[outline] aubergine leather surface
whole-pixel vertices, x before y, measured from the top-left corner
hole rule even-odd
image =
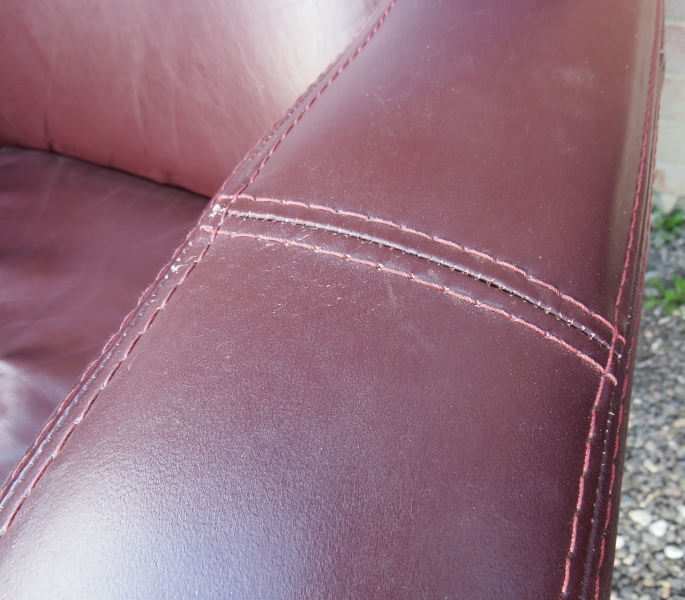
[[[113,333],[198,218],[207,200],[184,191],[154,184],[137,178],[45,152],[0,147],[0,480],[6,477],[47,422],[49,416]]]
[[[661,71],[661,4],[624,0],[479,2],[394,0],[385,4],[353,44],[245,160],[214,199],[197,228],[63,405],[16,470],[0,500],[0,581],[7,597],[218,597],[317,598],[606,599],[609,594],[632,363],[648,223],[654,124]]]
[[[308,0],[300,3],[287,0],[203,0],[195,2],[151,0],[68,0],[55,3],[49,0],[5,0],[0,7],[0,144],[48,149],[211,196],[254,143],[352,39],[381,0]]]

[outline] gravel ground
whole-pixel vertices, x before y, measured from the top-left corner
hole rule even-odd
[[[681,308],[670,316],[665,315],[661,307],[643,310],[629,423],[628,440],[613,583],[612,600],[648,600],[666,598],[685,598],[685,309]],[[653,235],[648,258],[647,281],[653,277],[666,278],[673,274],[685,277],[685,231],[682,227],[672,241],[664,243],[658,234]]]

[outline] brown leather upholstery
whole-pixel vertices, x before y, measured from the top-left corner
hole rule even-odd
[[[293,107],[229,178],[171,264],[69,396],[12,477],[0,502],[0,579],[9,597],[178,597],[606,599],[609,593],[631,372],[647,235],[654,131],[661,70],[661,5],[648,0],[486,1],[388,0],[349,48]]]

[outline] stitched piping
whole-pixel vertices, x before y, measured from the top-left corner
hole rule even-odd
[[[602,316],[592,311],[586,306],[574,298],[563,293],[557,288],[546,282],[536,278],[512,264],[493,257],[487,254],[438,237],[427,234],[418,230],[401,225],[394,222],[349,211],[330,208],[330,207],[297,201],[255,197],[245,194],[240,194],[237,199],[242,199],[264,203],[273,203],[286,206],[295,206],[342,216],[356,218],[367,222],[385,225],[414,236],[429,240],[438,244],[458,250],[504,268],[521,276],[532,284],[548,290],[578,308],[583,312],[609,328],[612,333],[616,330],[615,326]],[[624,337],[619,335],[619,340],[625,342]],[[610,347],[607,342],[606,347]]]
[[[228,214],[232,216],[256,220],[286,223],[323,231],[327,231],[337,234],[386,247],[449,269],[458,272],[518,298],[550,315],[593,340],[606,349],[610,349],[610,343],[598,336],[595,332],[576,322],[559,311],[515,289],[455,263],[437,258],[414,249],[385,239],[344,228],[301,219],[277,215],[230,210]],[[429,235],[417,231],[423,238],[432,239]],[[456,244],[448,243],[455,247],[464,248]],[[615,351],[618,358],[623,355]]]
[[[107,377],[104,384],[94,395],[88,403],[83,413],[68,431],[54,452],[40,469],[29,486],[20,499],[4,525],[0,531],[0,538],[7,531],[17,513],[51,462],[57,455],[76,426],[80,423],[94,401],[102,390],[108,385],[116,371],[123,361],[123,359],[116,363],[113,369]],[[306,106],[303,111],[286,130],[261,164],[250,180],[250,183],[254,181],[257,175],[274,151],[276,146],[282,141],[313,103],[339,74],[344,68],[348,66],[353,58],[358,55],[360,50],[368,43],[385,19],[391,8],[395,5],[397,0],[393,0],[381,16],[371,32],[364,41],[344,64],[332,77],[317,94]],[[212,233],[209,241],[200,254],[197,259],[193,261],[189,268],[179,282],[174,285],[164,302],[168,302],[171,296],[181,283],[186,280],[191,270],[202,260],[209,248],[216,238],[217,231],[222,226],[228,210],[231,204],[247,186],[246,184],[241,186],[223,210],[216,211],[217,205],[214,206],[210,215],[222,214],[216,226],[212,229]],[[58,427],[58,418],[67,412],[70,407],[66,403],[70,396],[69,405],[75,399],[77,387],[67,398],[60,407],[53,420],[51,427]],[[85,373],[94,372],[96,367],[103,358],[104,354],[114,345],[115,336],[109,340],[100,356],[91,365]],[[0,507],[6,499],[6,495],[14,482],[15,472],[9,479],[5,487],[0,494]],[[201,229],[207,231],[206,226],[201,226],[199,223],[188,235],[186,239],[186,244],[196,232]],[[149,328],[161,308],[158,307],[148,321],[141,335]],[[139,309],[140,304],[123,322],[120,332],[123,332],[124,327],[133,323],[133,321],[128,321],[130,316]],[[25,456],[20,463],[26,465],[29,457],[33,455],[36,444]],[[135,343],[140,339],[140,335],[135,337],[125,354],[129,355]],[[258,142],[256,149],[250,152],[246,160],[255,155],[259,148],[262,142]],[[229,198],[227,195],[220,193],[216,196],[216,200],[219,201]],[[281,126],[289,116],[287,112],[286,115],[277,126]],[[160,282],[157,280],[147,289],[150,290]],[[187,245],[185,244],[175,252],[174,257],[178,255],[180,250]],[[159,273],[158,278],[167,270],[167,266]],[[137,318],[142,316],[144,308],[138,313]],[[264,143],[274,135],[270,134],[263,142]],[[141,301],[147,296],[147,290],[143,295]],[[307,92],[305,93],[298,103],[299,104],[303,100]],[[43,432],[48,432],[47,425]]]
[[[455,299],[491,313],[499,315],[532,331],[556,344],[587,363],[596,371],[616,383],[615,379],[612,374],[605,374],[602,366],[593,359],[557,337],[542,329],[503,310],[494,307],[455,291],[443,285],[437,284],[407,271],[391,268],[379,263],[355,257],[351,255],[322,248],[322,247],[278,237],[258,234],[243,233],[219,230],[217,235],[223,235],[234,238],[244,238],[267,242],[276,243],[315,252],[316,253],[337,258],[376,269],[382,272],[402,277],[425,287],[442,292]]]
[[[648,88],[646,112],[644,121],[639,170],[631,217],[631,221],[622,274],[614,309],[614,334],[612,340],[612,350],[616,341],[616,335],[619,317],[619,307],[622,299],[633,249],[637,216],[644,179],[646,154],[649,140],[650,119],[654,87],[654,72],[656,61],[659,36],[657,29],[654,41]],[[580,478],[577,503],[574,513],[570,545],[565,564],[565,573],[560,598],[566,598],[569,592],[571,564],[577,550],[576,546],[579,521],[579,515],[583,502],[585,484],[596,427],[596,415],[603,392],[605,383],[611,367],[613,352],[611,350],[604,370],[605,374],[601,377],[596,397],[591,412],[591,421],[586,443],[583,471]],[[660,8],[657,8],[657,28],[659,23]],[[599,574],[599,568],[595,574],[598,582]]]

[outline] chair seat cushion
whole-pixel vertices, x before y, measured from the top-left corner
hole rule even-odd
[[[204,206],[206,198],[177,189],[51,153],[13,148],[0,148],[0,479],[4,478],[42,428],[52,410],[76,382],[80,373],[113,333],[192,226]]]

